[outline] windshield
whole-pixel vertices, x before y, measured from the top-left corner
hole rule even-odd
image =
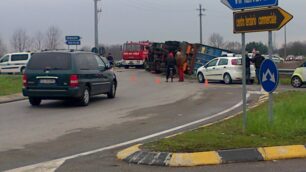
[[[139,51],[143,50],[143,46],[142,46],[138,44],[125,44],[124,49],[125,47],[125,51]]]
[[[42,70],[46,69],[53,70],[67,70],[71,68],[71,55],[67,53],[38,53],[33,55],[27,67],[28,69],[35,70]]]

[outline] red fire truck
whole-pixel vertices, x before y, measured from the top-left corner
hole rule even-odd
[[[122,64],[126,69],[130,67],[143,68],[144,66],[145,61],[148,59],[150,42],[149,41],[145,41],[143,42],[126,42],[123,46],[123,52],[122,54],[123,62]]]

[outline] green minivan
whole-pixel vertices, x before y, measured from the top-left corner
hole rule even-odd
[[[106,94],[110,98],[115,98],[118,82],[115,73],[111,70],[111,66],[105,57],[101,57],[95,54],[89,52],[75,51],[44,51],[46,52],[34,53],[26,67],[23,77],[23,95],[29,97],[30,104],[34,106],[39,106],[44,99],[73,99],[78,101],[83,106],[87,106],[90,101],[90,97],[101,94]]]

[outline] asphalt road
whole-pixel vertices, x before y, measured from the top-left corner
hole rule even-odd
[[[221,84],[211,84],[207,87],[196,82],[172,83],[167,83],[158,75],[154,75],[141,70],[121,70],[117,71],[119,83],[117,98],[110,100],[103,96],[95,97],[89,107],[78,107],[72,103],[60,101],[44,101],[40,107],[32,108],[27,101],[22,101],[0,105],[0,171],[7,170],[48,161],[106,147],[146,136],[207,117],[229,108],[241,101],[241,85],[226,86]],[[115,155],[119,148],[117,148],[67,160],[56,171],[165,171],[169,168],[150,167],[130,165],[115,159]],[[285,163],[265,163],[235,164],[211,167],[169,169],[175,171],[217,171],[245,169],[256,169],[259,165],[262,172],[274,169],[302,172],[306,167],[305,159],[295,161],[282,161]],[[184,129],[191,129],[201,125],[241,111],[241,107],[217,118]],[[251,95],[249,105],[256,102],[258,95]],[[249,90],[258,90],[257,86],[251,86]],[[144,141],[150,141],[165,135],[154,137]],[[165,134],[168,135],[181,131],[180,130]],[[283,168],[286,163],[289,168]]]

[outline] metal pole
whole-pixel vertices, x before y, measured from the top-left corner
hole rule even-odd
[[[273,94],[271,93],[269,93],[269,121],[272,125],[273,119]],[[268,41],[269,47],[269,59],[272,60],[272,38],[273,40],[272,35],[272,31],[269,31],[268,35],[269,39]]]
[[[99,41],[98,36],[99,38],[98,31],[98,3],[97,5],[98,1],[99,0],[94,0],[94,21],[95,19],[94,24],[95,22],[94,26],[95,40],[95,46],[97,49],[99,45]]]
[[[199,17],[200,21],[200,43],[203,44],[203,34],[202,31],[203,33],[202,17],[202,16],[205,14],[201,13],[205,11],[204,7],[203,9],[201,4],[199,4],[199,9],[196,10],[199,10],[199,15],[200,19]]]
[[[284,59],[286,59],[287,55],[287,38],[286,25],[284,27],[284,37],[285,41],[284,46]]]
[[[199,13],[200,17],[200,43],[202,44],[203,43],[202,32],[202,14],[203,16],[202,11],[202,7],[200,3],[200,15]]]
[[[247,96],[246,79],[246,60],[245,58],[246,54],[245,50],[246,48],[245,37],[245,33],[242,33],[242,56],[243,72],[243,90],[242,94],[243,100],[243,132],[245,132],[247,127],[247,101],[246,94]]]

